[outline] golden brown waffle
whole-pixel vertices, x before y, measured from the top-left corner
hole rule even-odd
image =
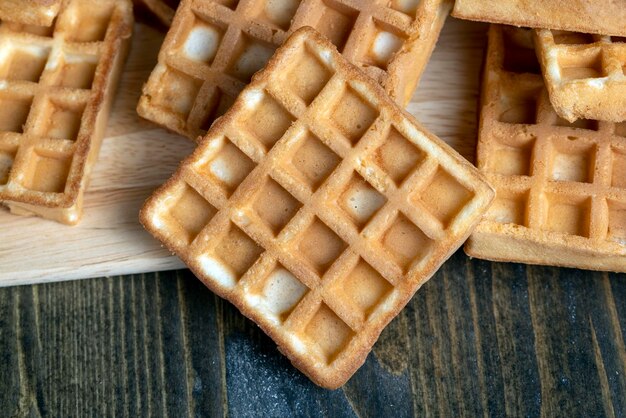
[[[456,0],[452,15],[458,18],[525,27],[544,28],[619,36],[626,36],[626,5],[624,0],[493,0]]]
[[[493,199],[493,192],[475,168],[439,139],[424,130],[389,98],[378,84],[344,59],[327,40],[309,27],[296,31],[236,100],[232,108],[215,123],[192,156],[186,160],[172,178],[151,197],[141,211],[141,220],[146,229],[178,255],[210,289],[234,304],[277,342],[281,351],[317,384],[330,388],[341,386],[361,365],[383,328],[404,306],[414,293],[462,243]]]
[[[63,9],[52,27],[36,27],[7,23],[0,23],[0,138],[0,200],[16,214],[34,214],[68,224],[78,223],[82,210],[82,201],[90,170],[96,159],[105,129],[111,103],[132,33],[132,6],[128,0],[70,0]]]
[[[0,0],[0,20],[29,25],[44,26],[51,26],[60,9],[62,0]]]
[[[510,261],[616,271],[626,271],[626,125],[582,119],[573,124],[559,118],[551,106],[534,52],[532,31],[491,25],[483,83],[477,163],[496,190],[496,200],[464,247],[470,256],[499,261]]]
[[[619,122],[626,121],[626,37],[617,37],[540,29],[536,31],[535,44],[552,105],[560,116],[572,122],[580,118]]]
[[[139,115],[193,139],[205,132],[212,122],[226,110],[250,79],[253,73],[263,67],[276,48],[296,29],[305,26],[312,26],[328,37],[346,57],[382,84],[393,98],[403,105],[408,102],[434,46],[451,5],[450,0],[290,0],[280,2],[269,0],[183,0],[160,52],[159,61],[143,90],[143,95],[138,106]]]
[[[169,27],[171,24],[176,10],[181,0],[134,0],[139,3],[145,7],[152,13],[165,25]]]

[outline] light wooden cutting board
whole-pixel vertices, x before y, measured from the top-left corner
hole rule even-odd
[[[192,151],[193,145],[189,140],[161,129],[137,116],[135,110],[141,87],[155,64],[163,34],[143,24],[137,24],[131,51],[114,105],[103,147],[85,198],[85,214],[79,226],[69,227],[38,218],[17,217],[0,208],[0,286],[45,282],[175,269],[183,266],[182,262],[159,245],[140,225],[137,218],[142,203],[156,187],[171,175],[180,160]],[[424,125],[451,145],[467,158],[473,160],[476,132],[476,112],[480,72],[487,26],[449,18],[430,62],[408,109]]]

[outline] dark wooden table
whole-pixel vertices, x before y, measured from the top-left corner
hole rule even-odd
[[[626,275],[470,260],[459,250],[419,292],[382,335],[365,364],[341,390],[328,391],[315,386],[278,353],[273,342],[232,307],[209,292],[187,271],[182,271],[0,289],[0,417],[201,416],[226,415],[237,416],[471,416],[626,416]]]

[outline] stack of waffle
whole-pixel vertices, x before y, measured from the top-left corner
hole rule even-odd
[[[454,11],[458,17],[537,28],[493,25],[489,31],[482,95],[476,168],[401,109],[408,103],[431,53],[452,2],[448,0],[192,0],[173,1],[141,0],[142,4],[171,26],[137,108],[140,115],[200,143],[195,151],[147,201],[139,216],[144,227],[179,256],[209,288],[234,304],[274,339],[283,353],[314,382],[331,389],[343,385],[363,362],[382,330],[456,249],[466,241],[466,253],[480,258],[626,272],[626,7],[592,1],[457,0]],[[88,176],[98,151],[132,27],[131,0],[0,0],[0,200],[16,214],[35,214],[69,224],[77,223]]]
[[[492,260],[510,261],[626,272],[626,24],[626,7],[618,2],[598,2],[590,0],[577,0],[566,3],[555,0],[532,2],[513,0],[484,1],[472,0],[457,0],[453,13],[457,17],[535,28],[529,29],[494,24],[490,29],[483,80],[479,135],[477,150],[477,165],[496,189],[497,197],[486,217],[478,226],[464,248],[469,255]]]

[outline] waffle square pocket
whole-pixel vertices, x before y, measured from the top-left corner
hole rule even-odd
[[[309,27],[296,31],[236,99],[234,105],[211,129],[195,151],[164,186],[157,190],[144,206],[139,217],[147,230],[178,255],[211,290],[230,301],[272,337],[291,362],[318,384],[332,389],[341,386],[362,364],[381,331],[405,305],[414,293],[465,240],[492,200],[493,192],[475,168],[439,139],[430,134],[395,104],[378,84],[342,57],[334,46]],[[310,78],[315,80],[315,89],[300,89],[300,81]]]

